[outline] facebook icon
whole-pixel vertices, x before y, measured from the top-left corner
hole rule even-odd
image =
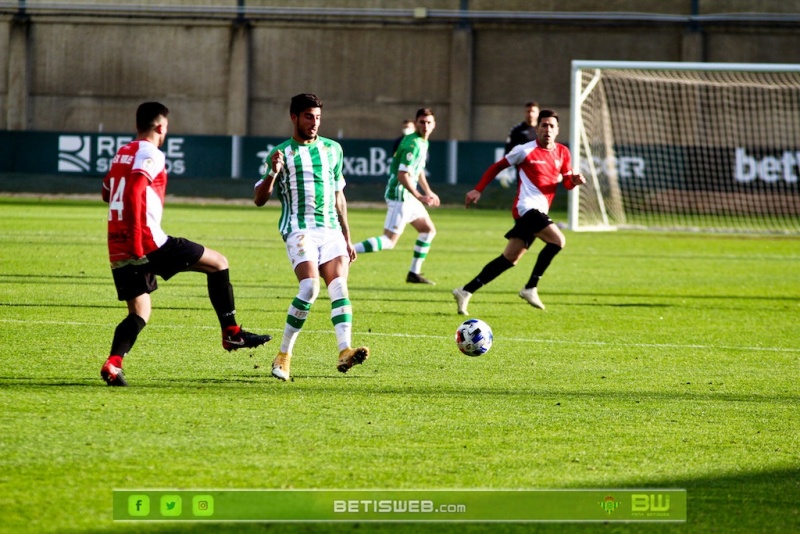
[[[150,500],[148,495],[130,495],[128,498],[128,516],[141,517],[148,516],[150,512]]]

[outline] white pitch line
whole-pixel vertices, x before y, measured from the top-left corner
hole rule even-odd
[[[543,343],[586,346],[615,346],[649,348],[689,349],[702,350],[720,350],[755,351],[785,353],[800,353],[800,348],[778,347],[724,346],[689,344],[630,343],[625,343],[598,341],[585,341],[550,339],[510,337],[503,336],[503,341],[534,343]],[[108,323],[96,323],[72,321],[38,321],[7,319],[0,319],[0,323],[84,326],[99,326],[112,327],[116,325]],[[357,335],[366,336],[408,338],[420,339],[418,338],[446,340],[453,339],[453,336],[442,336],[422,334],[367,332],[358,331]],[[156,324],[149,327],[152,328],[183,329],[189,328],[209,330],[219,330],[218,326],[202,325],[180,325],[176,324],[168,325]],[[332,330],[304,330],[303,333],[316,334],[333,334]]]

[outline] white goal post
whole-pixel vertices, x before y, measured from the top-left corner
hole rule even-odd
[[[723,232],[800,234],[800,65],[764,64],[590,61],[576,60],[572,62],[570,138],[573,166],[584,174],[588,183],[569,192],[569,227],[574,230],[630,228]]]

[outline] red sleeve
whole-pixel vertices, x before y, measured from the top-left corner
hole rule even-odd
[[[562,162],[561,173],[564,178],[563,183],[565,189],[570,190],[574,189],[577,186],[572,182],[571,177],[574,172],[572,168],[571,159],[571,155],[569,150],[566,146],[562,146],[561,152],[562,156]]]
[[[134,172],[127,179],[126,189],[123,200],[123,207],[124,213],[129,214],[125,217],[129,224],[129,243],[131,248],[131,252],[136,259],[144,256],[144,248],[142,242],[142,230],[145,223],[146,211],[146,189],[149,181],[146,175],[140,172]]]
[[[110,197],[110,186],[109,182],[110,178],[110,174],[107,174],[104,178],[102,184],[101,195],[104,202],[109,203]]]
[[[500,160],[492,164],[484,173],[478,184],[474,188],[481,193],[501,171],[511,166],[505,157]]]

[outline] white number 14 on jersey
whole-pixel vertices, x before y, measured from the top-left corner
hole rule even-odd
[[[110,221],[114,220],[114,213],[116,213],[116,220],[122,221],[123,217],[123,196],[126,182],[124,176],[117,181],[114,177],[110,179],[110,195],[108,220]]]

